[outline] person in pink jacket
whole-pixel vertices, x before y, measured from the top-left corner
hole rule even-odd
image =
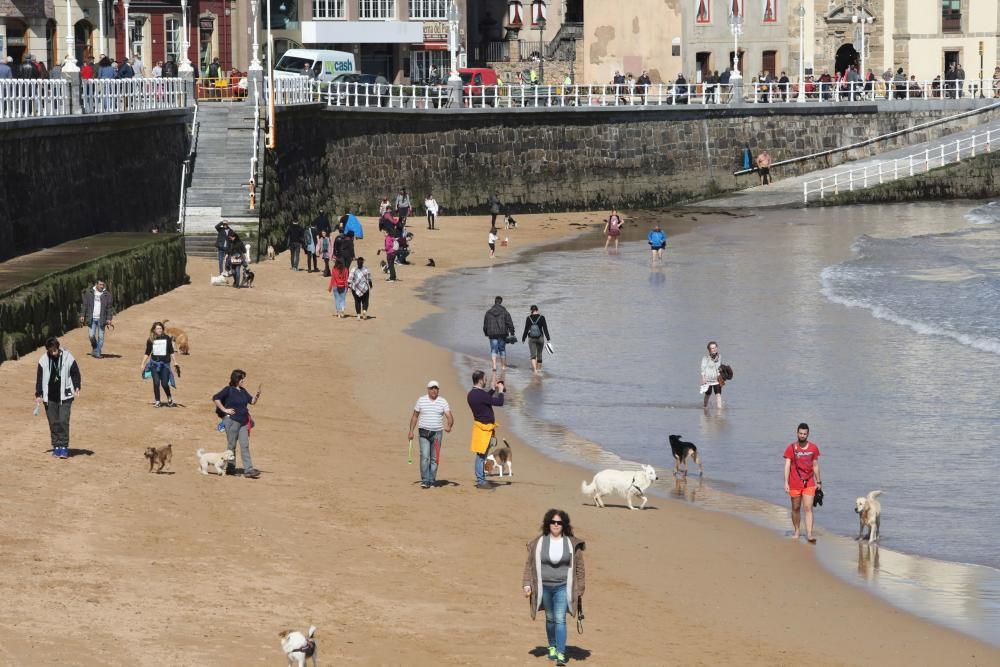
[[[396,240],[388,230],[384,230],[384,249],[387,259],[389,277],[385,281],[392,282],[396,281],[395,263],[396,255],[396,251],[398,247]]]

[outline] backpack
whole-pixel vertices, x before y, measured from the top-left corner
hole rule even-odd
[[[531,323],[528,330],[528,338],[541,338],[543,334],[542,330],[539,324],[540,315],[533,320],[529,319]]]

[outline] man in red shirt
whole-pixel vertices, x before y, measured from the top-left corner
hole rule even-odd
[[[804,505],[805,513],[806,535],[808,543],[816,543],[813,533],[813,502],[817,486],[821,486],[819,461],[820,451],[816,444],[808,441],[809,429],[807,423],[799,423],[797,431],[797,441],[789,445],[784,452],[784,489],[791,499],[793,533],[792,537],[798,540],[800,533],[800,510]]]

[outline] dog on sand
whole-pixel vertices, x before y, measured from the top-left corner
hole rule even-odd
[[[699,468],[699,474],[703,476],[703,467],[695,444],[681,440],[682,436],[678,435],[670,435],[669,440],[675,462],[674,475],[682,472],[685,477],[688,472],[688,460],[691,459]],[[683,463],[683,470],[680,469]]]
[[[643,465],[639,471],[631,471],[608,469],[603,470],[597,473],[589,484],[584,480],[581,485],[581,492],[586,495],[592,496],[597,507],[605,507],[603,496],[612,493],[617,493],[625,499],[629,508],[635,510],[644,508],[648,500],[644,492],[657,478],[655,470],[651,465]],[[638,509],[632,505],[632,496],[639,496],[642,500],[642,504]]]
[[[317,666],[317,646],[314,637],[316,630],[316,626],[310,626],[307,636],[298,631],[286,630],[279,633],[281,640],[281,647],[287,658],[289,667],[296,663],[298,667],[305,667],[307,658],[311,658],[313,667]]]
[[[231,451],[227,450],[223,452],[207,452],[203,449],[198,449],[196,454],[199,460],[199,468],[202,474],[209,474],[208,470],[209,466],[214,467],[217,475],[221,476],[225,475],[225,471],[228,463],[235,460],[235,454]]]
[[[182,355],[189,355],[189,340],[185,331],[178,327],[166,327],[169,320],[164,319],[162,322],[165,328],[165,333],[172,338],[175,347]]]
[[[228,275],[224,273],[217,276],[212,276],[210,279],[210,284],[213,286],[228,286]]]
[[[270,243],[267,247],[267,255],[268,259],[272,261],[276,259],[276,255],[275,248]]]
[[[170,463],[172,459],[172,445],[168,443],[165,447],[147,447],[143,456],[149,460],[149,472],[153,472],[154,464],[158,464],[157,473],[160,473],[166,465]]]
[[[501,478],[504,474],[504,465],[507,465],[507,472],[508,476],[512,476],[512,449],[508,442],[504,439],[502,445],[497,444],[495,439],[491,441],[486,453],[486,461],[492,464],[491,473],[496,474],[498,473]]]
[[[867,494],[867,496],[856,498],[856,504],[855,511],[859,516],[859,533],[856,539],[862,540],[865,527],[868,526],[868,543],[871,544],[879,539],[880,525],[881,503],[875,498],[883,493],[881,490],[876,490]]]

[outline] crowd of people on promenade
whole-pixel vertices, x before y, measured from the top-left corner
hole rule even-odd
[[[139,54],[119,59],[101,53],[98,57],[88,56],[79,64],[81,80],[100,79],[165,78],[178,78],[180,69],[173,54],[169,55],[166,60],[157,60],[152,68],[147,69]],[[0,59],[0,80],[11,79],[35,80],[44,79],[62,79],[63,75],[61,63],[49,63],[51,67],[31,53],[26,53],[19,64],[10,56]],[[244,75],[233,67],[227,74],[223,69],[217,57],[203,71],[205,78],[218,79],[224,76],[239,77]]]

